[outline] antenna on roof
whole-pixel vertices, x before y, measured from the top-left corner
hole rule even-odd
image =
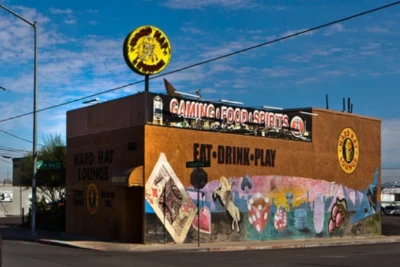
[[[200,100],[201,96],[201,89],[197,89],[195,93],[199,98]]]
[[[326,109],[329,110],[329,105],[328,94],[326,94]]]
[[[349,96],[348,99],[348,108],[347,106],[348,110],[348,113],[351,113],[351,109],[350,111],[351,107],[351,101]]]

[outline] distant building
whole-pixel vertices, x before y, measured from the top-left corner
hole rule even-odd
[[[383,188],[381,192],[381,202],[383,207],[389,206],[392,205],[400,205],[400,187],[389,187],[387,188]]]
[[[22,160],[25,158],[14,158],[12,159],[13,163],[13,167],[12,184],[14,186],[21,186],[22,184],[21,174],[22,166],[21,168]]]

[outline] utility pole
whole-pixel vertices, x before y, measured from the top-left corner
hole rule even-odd
[[[0,3],[0,7],[16,17],[21,20],[33,27],[34,33],[34,53],[33,57],[34,61],[33,82],[33,149],[32,153],[33,161],[32,187],[32,206],[31,227],[31,231],[32,235],[36,235],[36,185],[37,163],[37,117],[36,119],[37,111],[36,103],[37,101],[37,23],[35,20],[33,23],[1,4]]]

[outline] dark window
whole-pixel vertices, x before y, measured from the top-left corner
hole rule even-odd
[[[395,201],[400,201],[400,194],[395,194]]]

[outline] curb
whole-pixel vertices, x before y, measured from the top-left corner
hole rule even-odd
[[[210,252],[232,251],[251,250],[262,250],[285,249],[292,249],[303,248],[326,247],[347,246],[362,245],[383,244],[396,243],[400,243],[400,240],[395,239],[391,240],[380,240],[379,242],[373,241],[350,241],[346,242],[328,243],[303,244],[298,244],[276,245],[268,245],[256,246],[238,247],[234,247],[212,248],[208,248],[207,251]]]
[[[139,246],[138,248],[112,249],[107,248],[110,244],[106,246],[84,246],[77,244],[73,244],[72,242],[46,239],[38,239],[37,242],[42,244],[73,248],[109,252],[132,252],[137,253],[156,252],[223,252],[234,251],[257,250],[289,249],[309,248],[320,247],[352,246],[357,245],[389,244],[392,243],[400,243],[400,237],[398,238],[394,238],[375,240],[352,240],[346,241],[319,243],[319,242],[307,244],[301,243],[303,244],[272,244],[268,245],[264,244],[257,245],[243,246],[244,245],[217,247],[196,247],[192,248],[178,247],[164,247]]]
[[[42,244],[55,246],[72,248],[81,249],[94,250],[98,250],[94,248],[89,248],[76,245],[69,243],[71,242],[58,240],[40,239],[40,238],[36,240],[36,242]]]

